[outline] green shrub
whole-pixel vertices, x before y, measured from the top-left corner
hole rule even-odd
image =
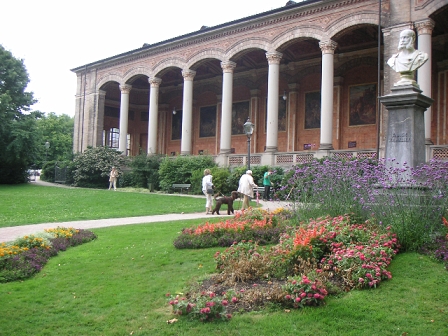
[[[73,175],[74,185],[80,187],[84,187],[103,188],[107,186],[109,182],[108,181],[110,171],[113,165],[118,168],[119,176],[122,174],[122,168],[127,164],[127,158],[122,156],[120,151],[106,147],[88,147],[84,152],[75,156],[73,163]]]
[[[202,170],[202,173],[206,168],[211,169],[217,165],[211,156],[203,155],[198,156],[178,156],[174,158],[168,157],[163,158],[160,164],[159,172],[160,180],[160,189],[166,192],[170,191],[172,184],[192,183],[192,187],[197,188],[194,184],[191,179],[194,171]]]

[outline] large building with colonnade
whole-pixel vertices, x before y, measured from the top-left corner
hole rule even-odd
[[[400,76],[385,63],[397,50],[400,31],[411,28],[416,34],[416,48],[429,54],[429,60],[417,72],[417,81],[423,94],[435,100],[424,116],[426,158],[448,159],[447,116],[448,90],[448,0],[306,0],[288,2],[282,7],[212,27],[202,26],[199,30],[133,50],[72,69],[77,76],[74,146],[74,152],[81,152],[90,146],[110,146],[132,157],[141,153],[173,155],[212,155],[221,166],[246,165],[248,144],[243,125],[249,117],[255,128],[250,143],[252,165],[286,166],[308,161],[314,157],[335,156],[347,158],[384,156],[388,114],[377,98],[388,94]]]

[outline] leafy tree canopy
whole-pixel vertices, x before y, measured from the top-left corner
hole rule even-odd
[[[36,127],[36,119],[41,116],[41,112],[36,112],[25,114],[24,112],[29,111],[31,105],[36,102],[33,98],[33,92],[25,92],[29,79],[26,69],[22,60],[14,58],[11,52],[8,51],[0,44],[0,183],[22,183],[27,181],[27,168],[35,161],[37,153],[37,143],[38,133]]]

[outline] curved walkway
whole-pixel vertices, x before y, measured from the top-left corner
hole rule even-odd
[[[17,238],[36,233],[49,228],[54,228],[59,226],[64,227],[73,227],[77,229],[92,229],[96,228],[117,226],[133,224],[138,224],[162,222],[180,220],[185,220],[203,218],[213,218],[213,215],[207,215],[202,212],[200,213],[182,214],[173,214],[135,217],[117,218],[77,221],[47,223],[0,228],[0,242],[6,242],[13,241]],[[268,201],[269,202],[260,201],[263,209],[272,211],[280,207],[286,207],[290,205],[286,202]],[[63,185],[45,182],[38,179],[34,184],[59,187],[68,187]],[[230,217],[233,215],[220,215],[220,217]]]

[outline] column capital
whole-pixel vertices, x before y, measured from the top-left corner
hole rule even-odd
[[[185,81],[193,81],[194,78],[196,74],[196,71],[189,69],[185,69],[187,70],[182,70],[182,76],[183,76]]]
[[[100,90],[102,89],[98,90],[98,95],[103,98],[106,96],[106,91],[104,90]]]
[[[122,93],[129,94],[130,90],[132,89],[132,85],[126,84],[122,84],[124,85],[120,85],[119,88],[121,92]]]
[[[233,72],[236,67],[236,63],[231,61],[225,61],[221,62],[221,68],[222,68],[224,73],[233,73]]]
[[[432,19],[428,18],[426,19],[414,22],[414,24],[417,31],[417,35],[432,35],[433,30],[435,26],[435,22]]]
[[[150,83],[151,87],[159,87],[162,82],[162,79],[157,77],[150,77],[152,78],[148,78],[148,82]]]
[[[278,52],[268,52],[266,53],[266,57],[267,59],[269,64],[280,64],[281,59],[283,55],[282,53]]]
[[[338,44],[335,41],[331,40],[327,40],[325,41],[321,41],[319,42],[319,46],[322,52],[322,54],[334,54],[334,52]]]

